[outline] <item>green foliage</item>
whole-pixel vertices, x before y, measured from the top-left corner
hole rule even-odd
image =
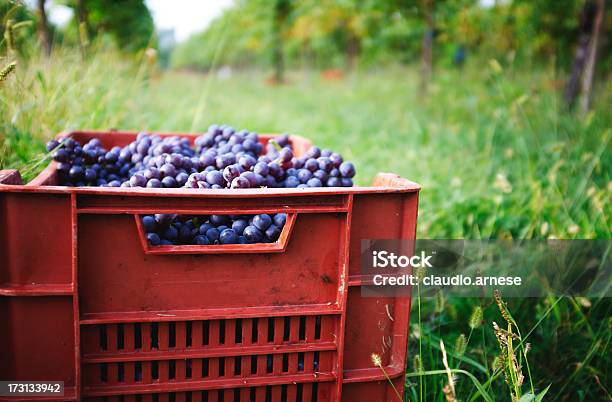
[[[417,96],[418,69],[413,67],[386,67],[373,72],[356,71],[340,81],[329,82],[309,73],[290,73],[287,86],[266,86],[264,74],[252,71],[235,73],[230,79],[183,72],[169,72],[156,79],[146,79],[146,65],[136,65],[122,53],[92,49],[92,56],[83,62],[78,52],[59,48],[51,58],[18,63],[15,71],[0,84],[0,168],[18,168],[29,180],[44,167],[44,143],[60,131],[81,128],[174,131],[202,131],[211,123],[226,123],[262,132],[286,132],[304,135],[324,147],[337,150],[357,164],[359,184],[368,185],[378,171],[395,172],[422,184],[418,229],[420,238],[610,238],[612,163],[609,154],[612,119],[607,106],[612,103],[612,89],[610,81],[595,94],[595,109],[583,119],[565,111],[556,89],[557,74],[551,66],[526,69],[516,62],[506,67],[473,59],[461,70],[441,69],[434,75],[428,99]],[[543,400],[592,401],[609,399],[609,347],[612,335],[611,305],[607,299],[508,299],[508,308],[531,347],[528,356],[537,397],[552,383]],[[446,342],[451,369],[458,375],[457,394],[463,401],[484,400],[475,393],[487,394],[488,400],[507,400],[507,389],[502,376],[494,376],[493,361],[499,350],[491,324],[503,319],[490,299],[440,299],[423,299],[420,325],[413,310],[410,349],[411,363],[421,341],[423,352],[415,366],[423,367],[423,401],[443,402],[446,381],[439,350],[440,338]],[[418,374],[409,369],[407,393],[411,401],[419,400]],[[462,333],[467,335],[462,357],[455,354],[453,346]]]
[[[155,29],[153,20],[144,0],[117,1],[113,0],[83,0],[90,26],[93,33],[98,33],[102,32],[111,34],[115,40],[120,49],[131,52],[143,49],[153,44],[152,40]]]
[[[424,2],[416,0],[391,1],[361,0],[302,0],[287,2],[291,13],[281,33],[287,62],[292,66],[325,68],[350,66],[352,60],[358,56],[361,65],[370,66],[389,61],[406,63],[417,60],[420,56],[422,39],[425,29]],[[477,53],[488,58],[510,59],[521,58],[522,62],[553,60],[559,68],[567,70],[571,64],[578,39],[578,23],[584,0],[534,1],[520,0],[495,2],[493,6],[487,7],[477,0],[434,1],[434,60],[439,64],[450,64],[453,52],[461,43],[470,53]],[[246,64],[269,66],[270,38],[275,1],[241,0],[225,12],[203,32],[194,36],[179,48],[174,59],[174,66],[198,69],[210,69],[215,53],[217,64],[242,66]],[[611,56],[603,52],[605,66]],[[218,42],[221,37],[228,39],[222,45]]]
[[[5,54],[9,51],[8,47],[9,41],[7,36],[12,34],[13,50],[22,55],[28,55],[29,51],[30,43],[35,34],[36,28],[34,23],[27,22],[34,22],[35,17],[30,10],[11,0],[0,0],[0,31],[3,35],[0,44],[0,54]],[[19,28],[13,29],[13,33],[9,34],[7,29],[11,24]]]

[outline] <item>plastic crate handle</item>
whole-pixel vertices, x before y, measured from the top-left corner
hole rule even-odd
[[[285,251],[286,249],[297,218],[297,213],[287,213],[287,217],[286,222],[277,241],[273,243],[236,244],[216,245],[181,245],[153,246],[149,244],[141,219],[142,215],[138,214],[134,215],[136,225],[141,245],[145,254],[158,255],[208,254],[233,254],[256,253],[280,253]]]

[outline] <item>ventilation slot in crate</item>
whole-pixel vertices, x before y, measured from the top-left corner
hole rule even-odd
[[[200,388],[209,394],[221,389],[232,394],[239,393],[238,401],[248,400],[265,401],[303,400],[304,388],[317,391],[318,383],[335,382],[336,332],[339,316],[334,315],[264,317],[220,320],[176,321],[86,325],[82,327],[83,369],[83,386],[85,395],[107,395],[115,392],[126,397],[130,394],[162,384],[174,384],[177,390],[184,391]],[[244,386],[253,384],[255,399],[246,396]],[[214,400],[234,400],[223,393],[223,399],[216,395]],[[258,387],[263,384],[269,384],[269,392]],[[180,400],[192,398],[185,393]]]

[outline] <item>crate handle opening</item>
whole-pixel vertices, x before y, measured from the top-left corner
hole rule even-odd
[[[277,240],[271,243],[230,244],[198,245],[160,245],[154,246],[149,243],[146,236],[146,231],[142,222],[142,217],[149,214],[134,214],[135,221],[141,245],[145,254],[158,255],[189,254],[234,254],[257,253],[280,253],[285,251],[286,249],[297,218],[297,213],[287,213],[286,221]],[[269,212],[260,212],[263,213],[271,213]]]

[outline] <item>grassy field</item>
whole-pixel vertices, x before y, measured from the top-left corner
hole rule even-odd
[[[261,72],[237,72],[228,79],[183,72],[152,72],[147,65],[122,60],[112,52],[102,52],[83,64],[77,54],[59,52],[51,61],[20,62],[15,73],[0,85],[0,114],[3,126],[0,141],[0,168],[19,168],[28,179],[43,167],[44,142],[58,132],[72,128],[121,129],[199,132],[214,122],[262,132],[285,132],[307,136],[319,145],[337,150],[357,165],[359,184],[368,184],[378,171],[391,171],[422,184],[418,235],[423,238],[610,238],[610,200],[612,192],[610,146],[612,131],[612,84],[597,89],[592,113],[579,117],[565,110],[558,97],[559,80],[552,70],[544,67],[528,70],[475,60],[463,70],[437,70],[427,97],[418,94],[418,68],[395,67],[351,73],[339,81],[325,81],[315,72],[291,72],[287,85],[269,86]],[[609,348],[612,325],[609,301],[576,298],[514,299],[507,305],[530,344],[530,369],[536,391],[552,384],[545,400],[566,401],[610,400],[610,369]],[[443,338],[450,355],[450,365],[472,372],[495,400],[509,400],[507,386],[492,366],[499,349],[490,323],[502,320],[499,309],[491,299],[439,299],[416,302],[411,337],[411,356],[420,354],[420,362],[409,361],[410,371],[443,369],[439,341]],[[444,401],[445,375],[407,377],[409,400]],[[470,400],[477,389],[468,378],[460,374],[456,386],[461,400]],[[476,305],[483,308],[483,322],[471,329],[468,320]],[[454,341],[463,334],[470,335],[464,354],[457,352]],[[416,320],[418,307],[422,318]]]

